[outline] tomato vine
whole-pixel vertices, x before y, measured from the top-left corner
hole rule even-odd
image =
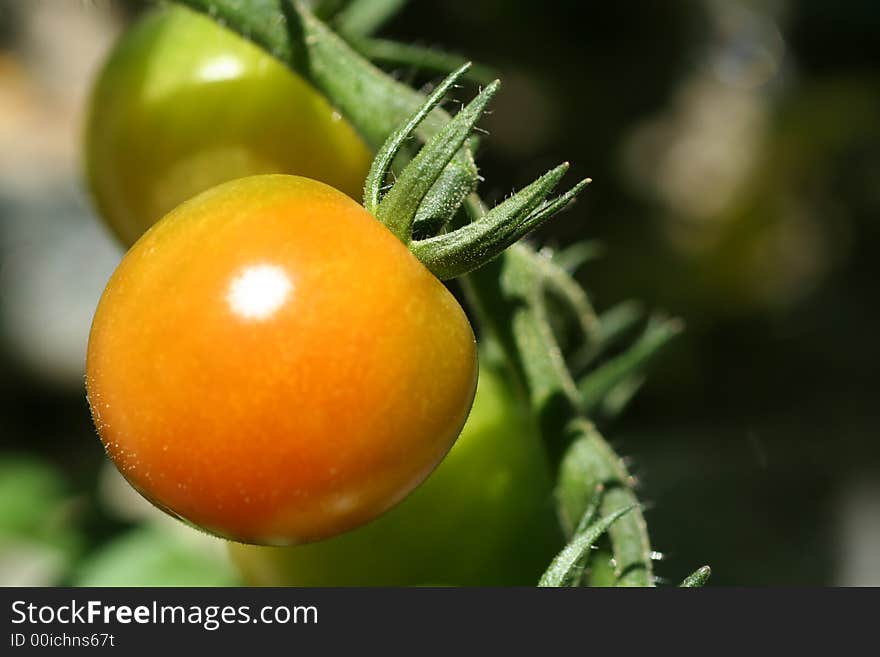
[[[202,12],[258,44],[310,82],[353,124],[368,144],[381,153],[367,186],[366,202],[406,242],[415,234],[435,234],[438,241],[419,255],[417,241],[413,250],[442,278],[461,276],[467,299],[476,312],[483,330],[497,340],[559,466],[557,495],[559,520],[572,541],[541,582],[556,585],[581,583],[585,560],[589,558],[592,572],[585,579],[593,585],[654,586],[652,551],[633,476],[591,421],[597,414],[618,412],[639,385],[643,363],[680,330],[675,320],[654,319],[631,347],[596,368],[595,364],[619,339],[621,322],[628,327],[636,314],[627,306],[597,317],[586,294],[572,276],[572,266],[580,259],[565,251],[555,255],[517,243],[486,265],[487,256],[495,256],[534,225],[522,223],[536,211],[556,212],[569,202],[584,183],[551,202],[545,199],[565,171],[557,168],[538,181],[539,193],[514,214],[519,221],[497,221],[502,206],[507,211],[525,198],[521,194],[488,211],[475,193],[479,177],[473,157],[476,140],[470,133],[482,106],[496,89],[488,85],[473,104],[453,118],[439,106],[440,92],[430,99],[383,72],[363,55],[370,50],[359,45],[402,4],[399,0],[307,3],[294,0],[178,0],[182,4]],[[397,185],[379,200],[384,177],[403,138],[411,133],[428,146],[421,153],[443,153],[443,157],[423,157],[421,165],[430,160],[431,182],[428,188],[417,155],[403,171]],[[583,331],[577,350],[582,372],[576,372],[560,346],[549,317],[549,300]],[[442,256],[457,231],[476,231],[494,220],[484,239],[495,238],[498,249],[487,251],[488,240],[470,251],[460,245],[453,258]],[[702,585],[710,574],[706,566],[683,581],[683,586]],[[457,230],[440,232],[451,223]],[[464,246],[476,244],[472,234]],[[600,548],[590,556],[590,545]],[[458,61],[435,59],[450,64]]]

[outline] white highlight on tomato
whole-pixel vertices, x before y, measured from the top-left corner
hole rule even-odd
[[[245,319],[254,320],[266,319],[276,312],[287,300],[293,288],[292,280],[284,269],[275,265],[261,264],[247,267],[233,278],[228,290],[227,301],[233,312]]]
[[[202,80],[208,82],[221,81],[236,78],[242,74],[243,68],[241,61],[234,56],[219,56],[204,64],[198,73],[198,77]]]

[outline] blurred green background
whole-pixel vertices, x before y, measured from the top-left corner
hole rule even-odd
[[[571,159],[575,175],[595,179],[579,204],[535,236],[540,243],[556,245],[590,237],[605,244],[606,255],[580,272],[599,309],[630,297],[683,318],[689,330],[654,363],[651,380],[623,418],[605,431],[639,477],[654,545],[665,556],[656,571],[674,577],[708,561],[716,585],[880,585],[880,449],[878,421],[880,225],[880,3],[864,0],[741,1],[663,0],[630,3],[443,0],[412,2],[383,32],[389,36],[464,53],[501,71],[505,86],[484,126],[491,133],[480,159],[489,199],[499,198],[562,159]],[[119,30],[145,7],[145,2],[0,0],[0,477],[0,584],[111,583],[117,581],[193,584],[235,583],[219,542],[165,519],[136,497],[107,465],[90,423],[82,385],[84,346],[94,305],[121,253],[94,218],[81,186],[78,142],[84,98],[96,67]]]

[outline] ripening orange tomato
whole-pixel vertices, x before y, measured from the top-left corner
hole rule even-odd
[[[96,426],[108,453],[131,484],[157,506],[212,533],[244,542],[283,545],[312,541],[337,534],[371,520],[404,498],[437,466],[460,433],[473,399],[477,374],[475,339],[465,314],[453,296],[386,227],[343,193],[316,181],[294,176],[266,175],[241,179],[215,187],[178,207],[147,232],[129,251],[109,282],[96,311],[87,353],[87,392]]]
[[[477,392],[468,420],[449,454],[423,484],[400,504],[367,525],[324,541],[305,545],[278,547],[230,544],[230,557],[247,585],[259,586],[532,586],[562,547],[562,535],[554,513],[552,465],[529,411],[489,354],[481,360]]]

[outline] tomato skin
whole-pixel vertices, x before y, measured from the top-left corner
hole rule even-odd
[[[318,179],[359,200],[373,156],[351,126],[306,82],[261,49],[204,16],[180,6],[168,6],[150,12],[121,37],[99,75],[91,95],[85,131],[85,165],[88,184],[100,215],[126,246],[132,244],[150,226],[182,202],[211,187],[236,178],[265,173],[286,173]]]
[[[230,553],[246,584],[261,586],[385,586],[534,585],[563,542],[553,512],[551,471],[536,428],[499,373],[481,363],[477,395],[470,416],[456,444],[435,472],[406,500],[366,526],[319,543],[283,548],[230,544]]]
[[[109,455],[132,485],[160,507],[212,533],[248,543],[291,544],[326,538],[367,522],[393,506],[423,481],[451,447],[467,417],[477,381],[474,333],[456,299],[381,223],[344,194],[322,183],[299,177],[267,174],[221,184],[178,207],[136,242],[111,278],[96,311],[88,346],[86,384],[95,424]]]

